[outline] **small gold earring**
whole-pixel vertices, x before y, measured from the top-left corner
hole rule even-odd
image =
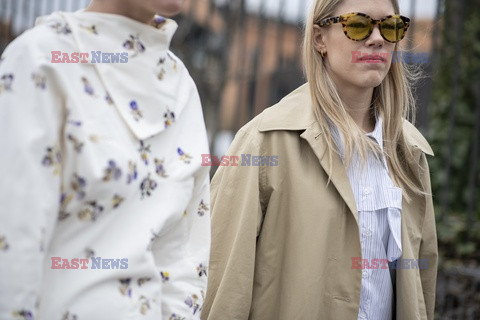
[[[320,53],[323,59],[324,57],[325,59],[325,57],[327,53],[327,51],[326,50],[322,50]]]

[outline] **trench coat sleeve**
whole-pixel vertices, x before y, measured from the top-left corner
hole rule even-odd
[[[438,252],[435,217],[431,192],[430,174],[426,156],[422,154],[421,162],[423,162],[425,170],[423,173],[424,177],[424,186],[425,190],[428,194],[426,197],[426,211],[422,229],[422,238],[420,246],[419,259],[426,259],[420,261],[427,261],[428,267],[420,270],[421,280],[427,316],[428,319],[434,319],[436,284],[438,261]]]
[[[61,163],[61,149],[60,132],[62,131],[63,103],[57,88],[54,73],[50,68],[40,64],[35,50],[27,45],[32,39],[22,37],[21,41],[16,41],[7,48],[0,63],[0,147],[1,151],[0,164],[0,319],[35,319],[36,308],[42,285],[43,264],[50,237],[57,220],[61,195],[60,189]]]
[[[212,195],[211,199],[212,211],[212,241],[207,296],[202,319],[237,320],[248,318],[251,305],[253,285],[256,247],[256,241],[262,219],[260,180],[260,167],[252,166],[233,166],[221,166],[213,178],[211,185]],[[239,131],[226,155],[239,156],[241,162],[241,154],[259,155],[259,148],[251,133]]]

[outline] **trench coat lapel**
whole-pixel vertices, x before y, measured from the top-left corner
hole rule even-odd
[[[327,150],[327,146],[324,135],[320,133],[320,131],[317,121],[312,126],[306,129],[300,136],[307,141],[315,154],[324,170],[329,176],[331,182],[335,187],[353,215],[358,225],[358,214],[354,196],[345,168],[338,154],[333,152],[332,157],[332,162],[331,164]]]
[[[330,176],[330,180],[354,216],[358,225],[358,214],[354,197],[345,168],[338,154],[332,154],[332,164],[330,161],[327,150],[326,138],[322,133],[313,113],[311,100],[311,96],[308,83],[306,83],[288,95],[275,105],[265,110],[258,126],[258,130],[261,132],[280,130],[301,131],[300,137],[306,140],[318,159],[325,172],[330,173],[330,165],[332,169]],[[404,121],[404,132],[407,142],[414,147],[414,157],[419,160],[422,152],[429,155],[433,155],[433,152],[428,143],[418,130],[408,121]],[[401,225],[405,225],[404,220]],[[416,172],[417,176],[421,173]],[[401,235],[404,236],[403,230]]]
[[[273,107],[267,109],[263,112],[263,116],[258,128],[260,132],[279,130],[303,131],[300,137],[306,140],[318,159],[322,167],[328,175],[330,171],[330,164],[325,137],[321,132],[312,110],[311,98],[308,83],[303,85],[288,95]],[[354,216],[358,224],[358,215],[354,196],[343,164],[337,153],[332,154],[332,171],[330,177],[331,182],[337,190]]]

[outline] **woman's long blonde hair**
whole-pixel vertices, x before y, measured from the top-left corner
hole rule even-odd
[[[306,22],[304,42],[304,60],[305,72],[309,85],[312,98],[313,111],[326,138],[328,146],[330,160],[332,160],[332,153],[336,151],[327,118],[336,126],[344,138],[344,155],[346,164],[350,163],[351,157],[355,150],[365,162],[369,150],[377,154],[379,147],[368,138],[348,113],[346,108],[339,95],[332,79],[329,75],[322,56],[315,48],[313,44],[313,35],[314,23],[322,19],[332,16],[341,0],[315,0],[311,8]],[[423,194],[420,181],[416,180],[411,166],[415,162],[411,148],[408,144],[403,133],[403,119],[413,119],[415,112],[415,101],[412,94],[411,81],[417,76],[402,63],[392,63],[389,71],[386,77],[378,87],[374,88],[372,100],[372,112],[382,117],[383,121],[384,153],[387,159],[392,179],[396,185],[403,188],[405,197],[409,199],[410,192],[417,194]],[[396,13],[399,13],[398,0],[391,0]],[[398,50],[397,44],[394,50]]]

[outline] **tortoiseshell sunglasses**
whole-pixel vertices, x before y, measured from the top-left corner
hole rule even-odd
[[[315,23],[322,27],[342,22],[344,34],[350,39],[356,41],[361,41],[367,39],[372,33],[375,26],[379,25],[380,34],[387,42],[396,43],[403,39],[409,27],[410,19],[400,15],[390,15],[378,20],[373,19],[364,13],[349,13],[334,17],[327,18]]]

